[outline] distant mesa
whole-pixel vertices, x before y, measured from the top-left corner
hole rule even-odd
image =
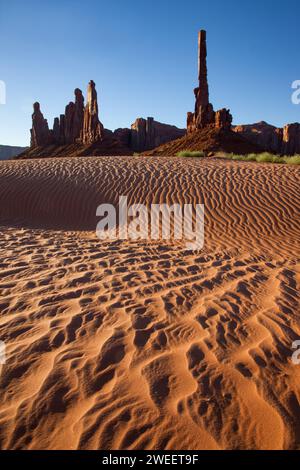
[[[136,151],[140,152],[144,150],[152,149],[160,145],[165,143],[179,138],[185,135],[186,131],[185,129],[180,129],[175,126],[170,125],[161,123],[156,121],[152,117],[148,117],[146,121],[144,118],[139,118],[131,125],[130,136],[130,147]]]
[[[194,89],[195,101],[195,108],[194,113],[191,112],[187,113],[187,131],[186,135],[179,139],[160,146],[152,151],[144,152],[148,155],[164,155],[168,156],[175,155],[179,152],[185,150],[202,150],[208,153],[225,152],[258,153],[261,149],[257,144],[247,140],[231,130],[232,122],[232,116],[229,110],[225,108],[215,111],[209,100],[209,91],[207,65],[207,54],[206,31],[200,30],[198,37],[198,87]]]
[[[6,160],[13,159],[13,158],[26,150],[26,147],[12,146],[4,145],[0,145],[0,160]]]
[[[235,126],[232,130],[251,142],[256,143],[265,151],[273,152],[273,153],[289,155],[300,154],[300,124],[298,123],[288,124],[282,128],[277,128],[263,121],[255,124]]]

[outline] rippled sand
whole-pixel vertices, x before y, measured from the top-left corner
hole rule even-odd
[[[203,159],[112,157],[0,162],[1,265],[0,284],[0,339],[6,343],[7,363],[0,367],[0,446],[4,449],[275,449],[300,448],[300,367],[292,363],[292,342],[300,338],[299,282],[300,278],[299,216],[300,198],[299,193],[300,171],[299,167]],[[174,241],[100,241],[95,237],[96,207],[103,202],[117,203],[120,195],[127,195],[130,203],[204,203],[206,208],[205,246],[201,252],[187,252],[181,243]]]

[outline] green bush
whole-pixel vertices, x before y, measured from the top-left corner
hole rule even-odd
[[[264,152],[260,154],[253,154],[243,155],[233,154],[218,155],[221,157],[235,161],[255,161],[259,163],[276,163],[285,164],[300,165],[300,155],[296,155],[291,157],[287,156],[281,156],[272,154],[268,152]]]
[[[256,161],[259,162],[263,162],[261,163],[268,162],[273,163],[274,161],[275,156],[274,155],[267,152],[263,152],[265,153],[258,154],[256,157]]]
[[[189,158],[187,157],[200,158],[205,157],[205,152],[201,151],[182,151],[178,153],[177,154],[178,157],[182,157]]]

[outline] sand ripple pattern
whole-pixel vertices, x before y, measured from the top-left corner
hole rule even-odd
[[[299,169],[294,167],[190,159],[102,157],[56,160],[5,162],[0,166],[1,263],[0,286],[0,339],[7,344],[7,363],[0,368],[0,448],[8,449],[300,449],[300,367],[291,363],[292,342],[300,338],[299,301],[300,264],[299,247]],[[178,242],[117,241],[101,242],[88,230],[95,227],[95,208],[102,202],[116,202],[120,194],[128,195],[130,202],[196,202],[206,204],[206,244],[202,252],[186,252]]]

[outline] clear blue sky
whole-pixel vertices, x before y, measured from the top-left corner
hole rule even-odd
[[[192,111],[194,106],[193,88],[197,85],[197,31],[206,28],[208,43],[208,67],[211,101],[215,108],[230,107],[235,123],[249,123],[265,120],[279,126],[289,122],[300,121],[300,107],[291,103],[291,83],[300,78],[299,30],[300,26],[300,0],[225,0],[206,1],[202,0],[102,0],[79,1],[75,0],[44,1],[26,0],[0,0],[0,28],[1,56],[0,79],[7,83],[7,105],[0,105],[0,144],[28,145],[33,101],[40,101],[42,111],[52,127],[54,117],[63,112],[66,104],[73,99],[73,91],[77,86],[85,92],[88,81],[92,79],[96,82],[100,105],[100,118],[106,128],[128,127],[139,116],[153,116],[156,120],[185,127],[186,111]]]

